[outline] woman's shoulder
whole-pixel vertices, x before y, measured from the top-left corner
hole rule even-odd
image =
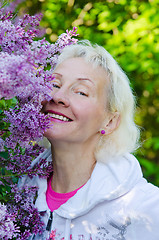
[[[149,183],[143,178],[142,180],[138,182],[130,192],[125,197],[125,201],[127,205],[127,206],[126,211],[128,213],[130,220],[131,218],[131,223],[128,229],[128,237],[130,234],[131,238],[129,239],[134,239],[155,240],[159,239],[159,233],[158,229],[159,223],[159,188],[150,183]],[[127,204],[127,200],[129,203]]]
[[[147,181],[144,177],[136,186],[136,192],[138,199],[139,197],[140,203],[138,206],[138,208],[144,209],[149,207],[149,211],[150,211],[154,208],[158,208],[158,215],[159,213],[159,188],[156,186],[148,182]]]

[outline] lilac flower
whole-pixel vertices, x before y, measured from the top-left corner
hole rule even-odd
[[[4,7],[6,13],[7,12],[14,12],[17,6],[21,3],[25,1],[26,0],[15,0],[11,2],[9,3],[11,4],[6,4],[6,0],[1,0],[0,7],[2,7],[2,4],[5,5],[5,9]]]
[[[4,184],[1,180],[0,182],[0,186],[3,185],[4,187]]]
[[[32,168],[30,167],[33,159],[37,157],[40,153],[44,151],[44,149],[36,144],[34,145],[29,145],[29,147],[25,149],[21,149],[20,147],[16,147],[16,149],[10,149],[8,153],[9,153],[9,159],[6,160],[4,159],[1,160],[1,163],[4,167],[6,164],[6,169],[11,171],[20,177],[24,176],[22,175],[24,174],[28,174],[31,178],[34,176],[38,176],[42,178],[47,178],[53,170],[52,163],[52,162],[47,163],[46,159],[40,159],[38,163],[35,164]]]
[[[27,186],[20,188],[16,185],[15,184],[12,188],[10,195],[11,196],[9,201],[8,208],[10,212],[16,216],[15,220],[18,225],[20,229],[20,232],[16,234],[16,239],[22,239],[26,240],[30,236],[33,234],[40,234],[44,231],[43,230],[44,223],[41,221],[40,214],[36,208],[35,208],[33,203],[35,199],[37,188],[33,186]],[[17,203],[15,204],[14,199]],[[15,197],[14,198],[13,200],[13,195]]]
[[[53,171],[53,169],[52,162],[46,162],[46,159],[40,159],[38,163],[35,164],[33,168],[30,169],[30,173],[28,170],[28,175],[30,178],[35,175],[37,175],[41,178],[48,178]]]
[[[77,39],[71,37],[79,35],[77,33],[77,28],[75,27],[72,28],[74,29],[69,31],[67,30],[66,29],[66,33],[61,34],[58,39],[56,44],[58,47],[58,48],[62,49],[67,45],[71,45],[73,43],[77,43]]]
[[[15,220],[15,216],[11,214],[9,214],[7,210],[7,206],[4,206],[6,205],[0,203],[0,239],[4,240],[13,238],[14,237],[17,235],[18,229],[14,222]]]
[[[42,16],[43,15],[39,14],[35,16],[29,16],[28,14],[23,17],[23,19],[19,19],[16,24],[13,24],[9,17],[5,17],[4,20],[1,16],[0,29],[0,42],[1,50],[10,54],[14,53],[15,55],[19,54],[23,54],[29,45],[33,42],[33,38],[38,35],[39,31],[36,27],[38,26]]]
[[[4,141],[1,137],[0,139],[0,152],[3,151],[4,151]]]
[[[32,83],[34,78],[33,73],[34,66],[28,63],[27,57],[23,55],[17,56],[13,55],[9,55],[8,53],[1,52],[0,55],[0,98],[4,97],[7,99],[9,99],[19,95],[26,87],[26,90],[31,91],[32,89],[29,90],[29,87]],[[26,94],[29,95],[30,91]]]
[[[28,103],[28,104],[25,103],[23,107],[21,108],[20,109],[17,105],[14,109],[10,109],[10,111],[5,111],[6,116],[5,121],[7,121],[11,123],[9,130],[11,134],[6,140],[6,146],[11,148],[15,147],[18,142],[21,146],[23,146],[27,147],[29,141],[39,139],[43,137],[43,134],[46,129],[49,125],[49,119],[43,113],[39,113],[40,109],[36,108],[32,103]]]
[[[9,11],[10,12],[5,12],[5,14],[3,14],[3,10],[4,9],[0,9],[0,20],[2,21],[12,19],[14,15],[13,14],[13,13]],[[0,4],[1,4],[1,3],[0,2]],[[0,7],[1,8],[1,5]]]

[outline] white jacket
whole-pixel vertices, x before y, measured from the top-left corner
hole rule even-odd
[[[20,181],[20,185],[29,184],[39,186],[38,197],[35,204],[39,211],[44,213],[43,220],[48,230],[44,232],[43,236],[33,236],[28,239],[33,240],[44,240],[48,239],[51,231],[55,234],[54,240],[138,240],[159,240],[159,189],[146,181],[143,177],[139,163],[132,154],[125,154],[124,156],[113,159],[105,164],[97,162],[90,179],[88,181],[77,193],[58,209],[52,213],[52,219],[49,220],[50,212],[46,202],[46,197],[47,181],[36,177],[32,179],[25,177]],[[33,165],[38,161],[40,157],[45,158],[49,161],[52,161],[50,150],[47,150],[34,161]]]

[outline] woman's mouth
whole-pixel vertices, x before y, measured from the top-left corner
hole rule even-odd
[[[67,122],[72,120],[70,120],[70,119],[61,115],[56,114],[52,113],[48,113],[47,116],[51,116],[49,117],[56,119]]]
[[[69,122],[73,120],[69,118],[62,114],[51,111],[46,111],[45,114],[55,120],[59,120],[65,122]]]

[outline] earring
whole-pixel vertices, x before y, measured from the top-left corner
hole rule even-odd
[[[104,135],[105,134],[105,130],[101,130],[101,134]]]

